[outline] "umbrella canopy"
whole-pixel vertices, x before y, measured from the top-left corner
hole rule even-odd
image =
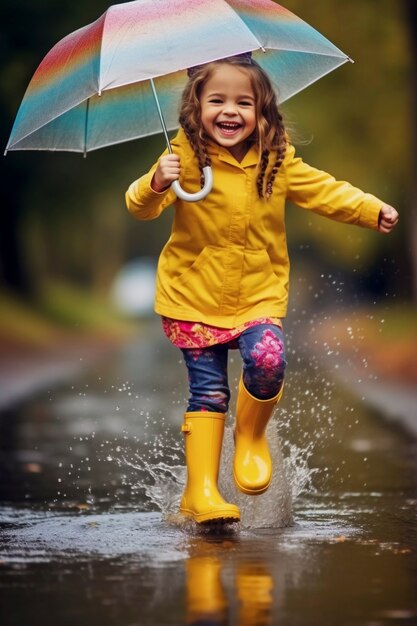
[[[62,150],[86,153],[92,150],[161,132],[161,125],[150,80],[154,81],[168,129],[178,128],[178,102],[187,78],[186,68],[253,50],[253,56],[267,72],[273,81],[281,103],[347,61],[348,57],[311,26],[281,6],[269,0],[135,0],[111,6],[97,21],[78,30],[58,42],[46,56],[33,76],[19,109],[6,150]]]

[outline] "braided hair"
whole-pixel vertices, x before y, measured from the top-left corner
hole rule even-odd
[[[207,143],[208,139],[201,122],[201,113],[200,96],[204,85],[211,77],[216,67],[221,64],[226,63],[238,66],[248,72],[254,94],[256,94],[256,129],[251,139],[252,143],[258,147],[259,155],[258,174],[256,184],[259,197],[269,199],[272,194],[273,186],[276,176],[285,156],[287,141],[285,129],[282,116],[278,110],[277,99],[269,78],[262,68],[251,57],[250,52],[192,68],[188,71],[189,80],[183,92],[180,110],[179,122],[184,131],[197,159],[200,171],[201,182],[204,183],[203,167],[211,165],[211,161],[207,151]]]
[[[184,131],[187,138],[192,147],[199,166],[201,183],[204,183],[203,167],[211,165],[211,160],[207,151],[207,136],[201,123],[201,108],[199,99],[203,85],[212,73],[207,66],[205,66],[194,72],[187,84],[183,93],[180,110],[179,122]]]

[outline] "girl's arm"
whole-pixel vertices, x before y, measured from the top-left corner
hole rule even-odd
[[[148,173],[132,183],[125,194],[126,204],[129,211],[137,220],[149,220],[157,218],[163,210],[174,202],[176,197],[174,193],[169,187],[169,185],[160,185],[154,182],[154,178],[160,162],[159,160],[151,169]],[[164,155],[159,159],[163,159]]]
[[[372,195],[364,192],[348,183],[343,181],[337,181],[334,177],[327,173],[311,167],[295,156],[294,146],[288,145],[285,159],[283,164],[287,181],[287,198],[301,207],[335,220],[378,230],[385,233],[390,231],[398,221],[398,215],[395,209],[386,205],[383,201]]]
[[[176,154],[169,154],[167,150],[163,153],[157,163],[153,165],[149,172],[131,184],[126,193],[126,203],[130,212],[139,220],[150,220],[159,216],[165,208],[174,203],[176,199],[176,195],[169,187],[174,180],[187,178],[187,159],[183,134],[180,130],[175,137],[171,139],[171,145]]]

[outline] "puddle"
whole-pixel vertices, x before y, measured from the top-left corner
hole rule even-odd
[[[319,369],[303,364],[293,370],[286,386],[286,396],[268,430],[274,461],[274,477],[269,491],[253,498],[237,493],[231,478],[232,424],[228,417],[219,486],[226,497],[241,507],[242,523],[228,528],[204,529],[179,521],[177,510],[185,479],[183,440],[179,429],[186,393],[185,378],[179,374],[178,355],[151,325],[147,334],[116,356],[57,390],[37,395],[11,412],[1,414],[2,450],[0,454],[0,601],[8,626],[68,624],[114,626],[165,626],[202,623],[253,626],[284,624],[288,626],[378,626],[417,623],[415,592],[417,587],[416,444],[330,380]],[[239,376],[237,359],[231,359],[230,379],[236,386]]]

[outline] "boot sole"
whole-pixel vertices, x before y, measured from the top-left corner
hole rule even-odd
[[[188,510],[180,509],[180,513],[189,518],[193,519],[197,524],[216,523],[224,524],[231,523],[235,523],[240,521],[240,515],[233,512],[228,513],[223,511],[223,512],[214,513],[216,512],[196,514],[192,511]]]

